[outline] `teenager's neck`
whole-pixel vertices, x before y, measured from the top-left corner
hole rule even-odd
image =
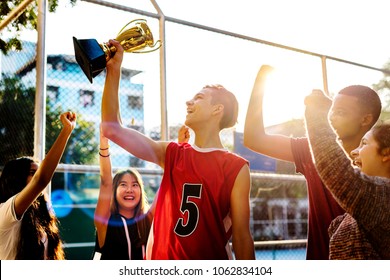
[[[375,176],[382,177],[390,179],[390,168],[389,170],[388,165],[386,168],[386,166],[383,168],[378,169],[378,173],[376,174],[375,175]]]
[[[359,147],[360,143],[362,137],[358,136],[355,136],[357,137],[346,139],[344,139],[340,141],[344,150],[348,155],[350,158],[351,156],[351,152],[355,149]]]
[[[195,134],[195,138],[194,145],[195,145],[200,148],[224,148],[224,146],[222,145],[219,133],[207,133],[203,132],[199,133],[200,132],[196,133]]]
[[[127,219],[130,219],[134,217],[134,211],[124,210],[119,210],[119,214]]]

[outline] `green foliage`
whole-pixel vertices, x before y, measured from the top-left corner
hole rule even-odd
[[[13,76],[3,77],[0,81],[0,148],[0,166],[4,165],[8,160],[25,155],[32,156],[34,143],[34,116],[35,88],[31,87],[27,89],[17,76]],[[77,124],[71,136],[61,161],[63,163],[90,164],[96,161],[96,153],[92,152],[98,150],[98,144],[96,139],[94,126],[89,122],[85,121],[82,116],[78,114]],[[63,112],[58,108],[52,108],[48,102],[46,117],[46,152],[51,148],[61,129],[61,124],[59,120],[59,115]]]
[[[34,100],[35,90],[31,88],[26,88],[17,77],[3,77],[0,81],[0,144],[0,165],[2,165],[9,160],[24,155],[33,155],[34,123]]]
[[[377,91],[383,98],[381,119],[389,119],[390,111],[390,74],[386,73],[384,73],[382,79],[377,83],[373,85],[373,89]],[[383,69],[388,70],[390,71],[390,60],[384,65]]]
[[[90,164],[96,162],[96,152],[98,149],[98,144],[95,136],[95,129],[92,123],[84,120],[81,114],[77,114],[77,124],[69,140],[61,162],[72,164]],[[58,118],[62,111],[59,107],[55,108],[50,108],[46,117],[46,153],[53,144],[61,129],[61,125]]]
[[[37,1],[33,1],[18,17],[12,20],[4,30],[13,35],[6,41],[1,38],[4,36],[0,36],[0,48],[3,54],[7,54],[11,49],[16,50],[22,50],[22,45],[20,39],[21,32],[24,30],[36,30],[38,23],[38,6]],[[0,21],[4,20],[8,15],[12,11],[20,5],[24,0],[14,0],[6,1],[2,0],[0,3]],[[59,0],[48,0],[48,11],[54,13],[57,9]],[[77,0],[68,0],[73,7],[76,4]]]

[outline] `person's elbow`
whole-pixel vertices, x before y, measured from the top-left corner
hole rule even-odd
[[[119,123],[111,122],[102,122],[101,126],[101,130],[102,132],[105,137],[111,140],[120,132],[121,126]]]
[[[249,137],[244,134],[243,137],[243,145],[248,148],[248,146],[249,146],[251,142],[249,138]]]
[[[268,134],[265,133],[265,131],[252,129],[250,130],[244,130],[243,137],[243,145],[247,148],[255,151],[259,149],[262,145],[263,146],[267,144],[271,138]]]
[[[250,149],[254,149],[254,147],[257,141],[256,140],[254,136],[253,135],[249,135],[245,133],[244,132],[243,139],[243,144],[246,148]]]

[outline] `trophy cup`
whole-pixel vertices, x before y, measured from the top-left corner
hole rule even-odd
[[[99,44],[95,39],[78,39],[73,36],[74,49],[77,62],[91,83],[93,82],[93,78],[105,69],[107,63],[114,55],[117,49],[113,46],[109,47],[106,43]],[[144,19],[136,19],[126,24],[119,32],[115,40],[117,40],[122,46],[125,52],[142,53],[146,53],[154,51],[160,48],[162,43],[159,39],[154,45],[153,36],[149,28]]]

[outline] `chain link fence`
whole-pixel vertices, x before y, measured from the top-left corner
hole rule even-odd
[[[223,83],[237,95],[240,105],[239,123],[237,128],[225,131],[221,134],[225,146],[247,158],[256,169],[252,169],[251,212],[251,226],[256,245],[258,259],[305,259],[305,241],[307,234],[307,192],[304,178],[296,174],[292,164],[252,154],[243,148],[241,134],[246,108],[254,78],[261,61],[280,63],[287,61],[304,66],[299,74],[290,68],[287,88],[290,95],[282,102],[275,103],[269,102],[264,112],[265,116],[279,117],[278,111],[295,105],[294,96],[297,92],[307,92],[309,88],[322,88],[321,58],[312,55],[295,52],[262,42],[203,29],[199,26],[189,26],[182,22],[172,20],[166,23],[167,97],[168,129],[168,140],[176,141],[178,129],[185,120],[185,101],[206,83]],[[95,237],[93,214],[97,199],[100,180],[98,166],[98,150],[101,100],[105,76],[105,71],[94,78],[92,83],[87,79],[71,53],[49,53],[47,57],[45,143],[47,153],[60,130],[58,119],[59,113],[70,110],[78,114],[77,127],[73,133],[51,185],[51,196],[54,209],[61,222],[61,230],[68,259],[91,259]],[[0,167],[14,157],[34,154],[34,109],[36,77],[36,42],[24,41],[22,51],[1,55],[0,104]],[[156,140],[161,140],[161,110],[159,54],[155,53],[138,55],[126,54],[121,76],[120,103],[122,122]],[[111,158],[114,169],[130,166],[140,169],[148,196],[152,202],[161,179],[162,171],[156,166],[136,158],[111,142]],[[345,84],[357,83],[357,78],[366,77],[361,83],[378,83],[382,73],[369,69],[336,61],[329,61],[328,67],[329,93],[335,92]],[[299,115],[282,124],[269,126],[268,130],[286,135],[304,136],[304,125]],[[91,9],[96,9],[96,18],[103,17],[112,8],[89,4]],[[140,18],[136,13],[115,10],[119,21],[131,18]],[[152,29],[158,31],[158,20],[146,17]],[[349,73],[340,79],[336,74],[340,69]],[[252,72],[253,76],[241,75],[242,68]],[[103,28],[103,22],[97,22],[94,29]],[[290,241],[288,243],[268,243],[273,241]]]

